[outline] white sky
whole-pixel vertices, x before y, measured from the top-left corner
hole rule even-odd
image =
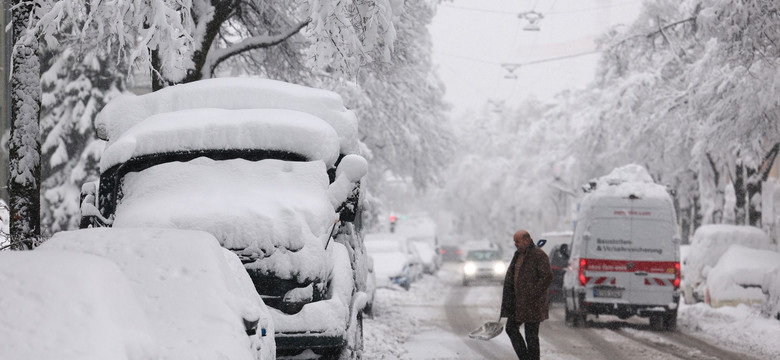
[[[458,114],[468,109],[480,108],[490,101],[515,105],[531,94],[542,100],[550,99],[557,93],[568,88],[583,88],[593,77],[598,54],[583,55],[563,60],[546,62],[524,66],[514,71],[518,78],[514,80],[504,78],[509,73],[500,65],[504,63],[523,63],[595,51],[594,39],[607,29],[618,24],[629,24],[637,16],[642,0],[445,0],[439,6],[430,28],[433,40],[433,60],[447,89],[445,99],[454,106],[453,113]],[[544,18],[538,21],[541,31],[523,31],[529,21],[518,18],[518,13],[532,11],[543,14]]]

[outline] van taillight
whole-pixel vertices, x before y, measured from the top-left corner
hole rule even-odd
[[[674,266],[675,266],[675,279],[673,285],[674,285],[674,289],[679,289],[680,281],[681,283],[681,278],[680,263],[678,262],[676,262]]]
[[[586,265],[586,259],[580,259],[579,274],[579,280],[581,285],[584,286],[585,286],[587,281],[584,275],[584,269]]]

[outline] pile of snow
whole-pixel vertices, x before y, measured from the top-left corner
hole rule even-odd
[[[112,143],[123,133],[135,125],[155,114],[191,109],[215,108],[226,109],[284,109],[301,111],[320,118],[332,126],[338,135],[341,153],[358,153],[357,118],[353,112],[346,109],[340,96],[333,92],[274,80],[254,78],[213,78],[169,87],[147,94],[139,96],[127,94],[114,99],[106,105],[96,118],[95,125],[99,137]]]
[[[96,256],[65,252],[8,252],[0,253],[0,337],[0,359],[111,359],[124,360],[157,359],[159,354],[150,326],[141,304],[133,293],[132,284],[114,263]]]
[[[683,269],[683,274],[687,286],[696,287],[706,281],[706,275],[731,245],[736,244],[755,249],[776,250],[768,235],[758,228],[750,226],[746,226],[719,224],[710,224],[699,227],[693,235]]]
[[[650,198],[668,200],[671,204],[671,200],[666,187],[655,183],[645,168],[640,165],[634,164],[630,164],[625,166],[613,169],[609,174],[594,180],[595,184],[595,190],[586,196],[590,198],[610,197],[625,198],[632,196],[645,199]]]
[[[777,320],[769,318],[763,315],[758,307],[740,304],[735,307],[728,306],[717,308],[713,308],[703,303],[688,305],[682,302],[678,311],[678,326],[683,332],[696,334],[723,348],[732,349],[763,359],[780,359],[780,343],[776,339],[780,338],[780,327]]]
[[[235,255],[222,248],[210,234],[198,231],[157,229],[127,229],[97,228],[58,233],[36,250],[54,255],[60,254],[64,251],[85,253],[102,257],[114,263],[129,280],[132,288],[148,319],[153,337],[158,342],[161,359],[227,358],[232,359],[255,359],[252,347],[259,345],[245,333],[244,320],[259,320],[258,336],[262,327],[266,328],[267,334],[262,344],[265,354],[275,353],[275,343],[270,335],[273,330],[270,314],[257,293],[246,291],[252,286],[246,271],[236,272],[235,262],[241,263]],[[225,259],[232,255],[232,267]]]
[[[727,305],[733,306],[739,303],[751,304],[756,303],[760,304],[765,302],[766,298],[762,286],[766,274],[780,268],[780,253],[774,251],[753,249],[738,245],[731,245],[723,254],[707,275],[707,289],[711,306],[716,307]]]
[[[630,182],[653,183],[654,182],[648,171],[642,166],[637,164],[629,164],[622,167],[615,168],[607,175],[603,176],[598,179],[598,182],[606,184],[618,182]]]
[[[333,166],[338,158],[339,150],[338,136],[332,127],[317,117],[298,111],[274,109],[227,110],[219,109],[196,109],[157,114],[136,124],[114,139],[102,154],[100,165],[101,172],[137,156],[160,153],[201,150],[257,149],[284,151],[302,155],[309,160],[323,160],[329,168]]]
[[[281,279],[295,279],[302,283],[308,280],[327,278],[331,268],[330,259],[325,252],[325,244],[338,215],[328,196],[329,179],[323,162],[288,162],[276,160],[264,160],[255,162],[239,159],[216,161],[206,158],[199,158],[185,163],[175,162],[158,165],[137,173],[129,173],[124,177],[122,202],[117,206],[114,228],[145,228],[149,227],[203,230],[217,237],[221,245],[229,249],[243,249],[242,255],[259,257],[257,261],[246,266],[266,273],[272,272]]]

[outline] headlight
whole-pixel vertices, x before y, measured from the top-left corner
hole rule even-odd
[[[494,273],[498,275],[498,274],[502,274],[505,273],[506,269],[506,265],[503,262],[499,261],[500,262],[496,262],[493,268]]]
[[[466,262],[463,269],[465,275],[474,275],[476,272],[477,268],[475,263],[471,262]]]

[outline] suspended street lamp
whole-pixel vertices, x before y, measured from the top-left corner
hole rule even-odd
[[[522,30],[529,31],[539,31],[540,27],[536,24],[539,20],[544,18],[543,14],[540,13],[533,10],[529,11],[518,14],[519,18],[527,20],[528,24]]]

